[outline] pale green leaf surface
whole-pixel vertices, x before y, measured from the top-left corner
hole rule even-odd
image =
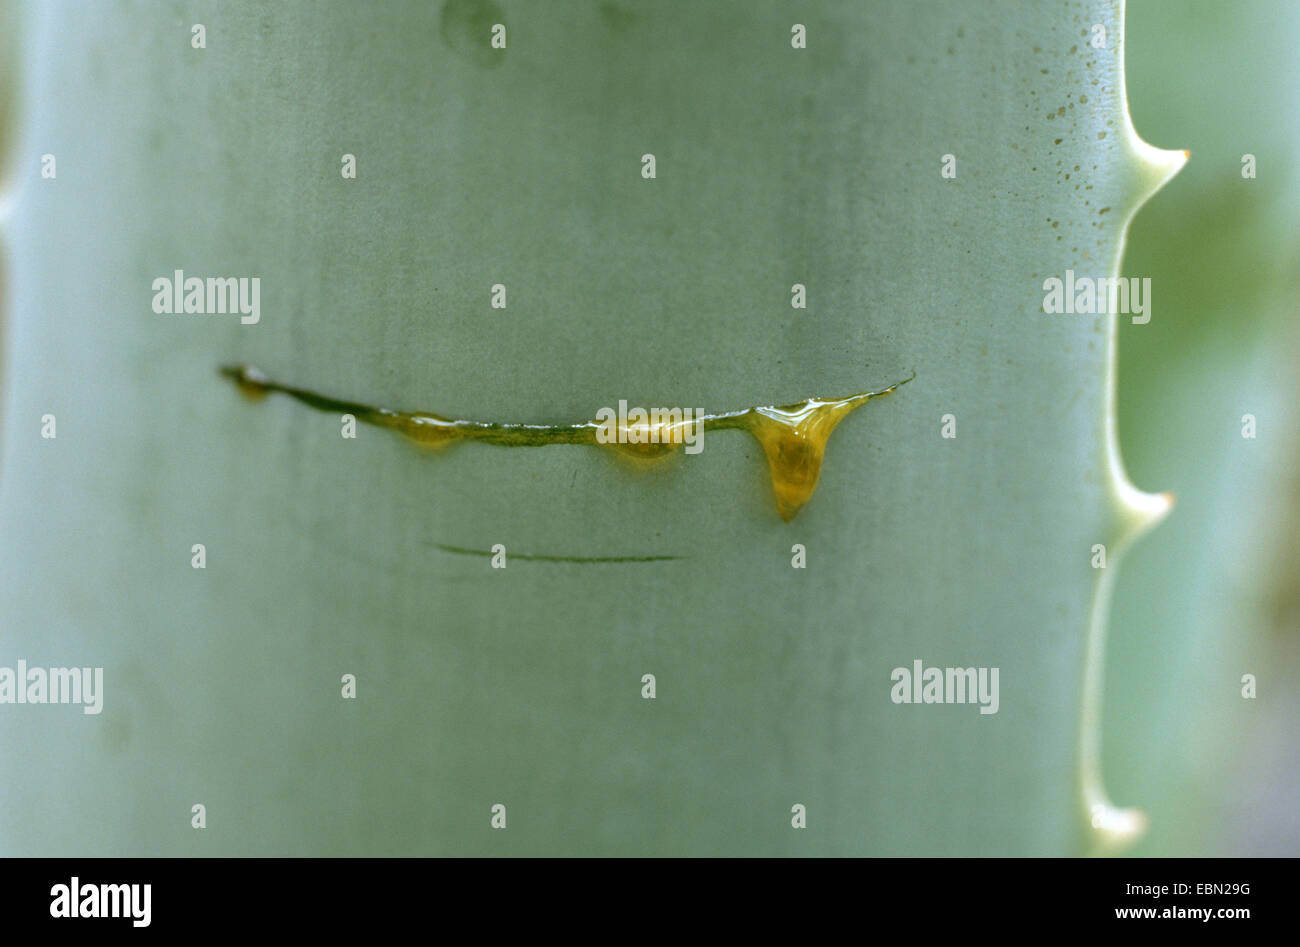
[[[7,852],[53,854],[1058,854],[1081,850],[1077,743],[1096,542],[1119,543],[1137,522],[1119,507],[1107,443],[1109,321],[1040,311],[1045,277],[1113,270],[1127,217],[1182,159],[1139,149],[1122,107],[1119,3],[806,3],[508,3],[441,25],[439,5],[229,3],[205,12],[208,49],[189,48],[189,11],[52,5],[29,9],[29,108],[16,156],[24,178],[4,227],[13,278],[0,478],[3,657],[106,666],[105,712],[9,706],[0,717],[0,844]],[[853,414],[832,437],[818,493],[791,525],[776,517],[761,452],[741,433],[710,435],[703,453],[642,471],[587,447],[502,450],[470,445],[434,457],[373,428],[347,442],[334,419],[280,398],[248,405],[215,372],[233,360],[338,396],[485,420],[578,421],[619,400],[726,410],[915,381]],[[152,313],[150,282],[179,268],[192,275],[260,275],[262,323]],[[891,704],[890,670],[914,661],[1001,668],[1000,712]],[[497,544],[525,554],[686,557],[635,565],[512,562],[504,572],[436,547]],[[467,38],[500,16],[509,47],[493,62]],[[43,152],[58,154],[57,182],[34,173]],[[509,805],[508,831],[487,827],[494,802]],[[791,283],[809,285],[809,310],[790,309]],[[339,699],[342,673],[358,675],[358,701]],[[790,49],[794,20],[808,25],[809,49]],[[508,284],[508,310],[488,307],[494,282]],[[1086,45],[1094,20],[1107,26],[1108,49]],[[339,177],[342,153],[358,155],[358,180]],[[791,544],[808,546],[808,570],[790,569]],[[58,416],[58,440],[38,437],[44,412]],[[207,570],[189,568],[193,542],[208,546]],[[189,828],[193,803],[207,805],[209,829]],[[792,804],[808,806],[808,829],[790,829]],[[939,177],[942,154],[958,156],[957,180]],[[640,179],[643,153],[657,155],[658,179]],[[658,676],[658,699],[639,698],[645,672]],[[944,413],[958,417],[956,440],[938,436]]]

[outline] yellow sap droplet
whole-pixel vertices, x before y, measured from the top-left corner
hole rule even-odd
[[[613,442],[605,446],[611,447],[623,454],[640,459],[659,459],[671,454],[678,446],[670,443],[645,443]]]
[[[811,498],[817,486],[829,436],[843,418],[868,398],[858,395],[834,401],[811,399],[792,406],[755,408],[744,414],[741,426],[752,434],[763,448],[767,458],[778,510],[783,520],[789,522]]]
[[[222,374],[232,379],[240,393],[250,400],[256,401],[265,398],[269,390],[266,377],[256,369],[250,366],[230,366],[222,369]]]
[[[617,439],[606,445],[628,456],[643,459],[659,459],[671,454],[684,444],[686,425],[684,422],[644,422],[624,425],[616,429]]]
[[[436,415],[427,413],[396,414],[385,413],[381,424],[394,430],[424,446],[441,447],[459,439],[462,435],[463,422],[459,422]]]

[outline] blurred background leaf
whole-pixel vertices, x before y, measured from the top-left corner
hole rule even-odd
[[[1115,796],[1140,799],[1153,815],[1150,833],[1136,854],[1295,854],[1300,851],[1300,816],[1294,804],[1300,757],[1294,722],[1300,718],[1300,572],[1300,445],[1296,438],[1300,353],[1300,165],[1300,66],[1295,55],[1300,9],[1295,4],[1255,0],[1238,4],[1154,0],[1129,6],[1127,67],[1130,106],[1136,127],[1151,141],[1189,147],[1193,157],[1185,170],[1137,217],[1129,236],[1123,271],[1153,279],[1154,315],[1148,326],[1120,325],[1119,419],[1125,460],[1136,484],[1175,491],[1179,504],[1171,518],[1127,558],[1114,601],[1106,710],[1106,770]],[[1258,676],[1258,699],[1243,700],[1241,677],[1248,672]],[[1242,415],[1256,415],[1257,438],[1242,438]],[[1242,179],[1242,157],[1254,154],[1258,177]]]

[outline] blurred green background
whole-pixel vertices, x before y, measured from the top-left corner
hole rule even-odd
[[[1135,127],[1152,144],[1191,149],[1191,161],[1142,211],[1130,229],[1122,272],[1153,280],[1154,316],[1147,326],[1120,323],[1119,421],[1124,458],[1133,482],[1146,490],[1172,490],[1179,500],[1173,514],[1126,557],[1115,592],[1107,672],[1105,746],[1107,779],[1114,798],[1139,801],[1155,818],[1136,854],[1300,854],[1300,742],[1295,729],[1300,716],[1300,388],[1300,119],[1300,5],[1286,1],[1140,0],[1128,5],[1126,61],[1129,101]],[[1248,672],[1258,676],[1258,698],[1242,700],[1240,677]],[[1257,438],[1242,438],[1242,415],[1256,415]],[[1257,179],[1242,179],[1242,155],[1256,157]]]

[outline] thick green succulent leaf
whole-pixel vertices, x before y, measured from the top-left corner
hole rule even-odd
[[[1124,108],[1120,3],[917,4],[449,1],[444,4],[228,3],[205,13],[206,49],[192,48],[189,12],[32,6],[27,77],[39,95],[16,151],[22,189],[4,226],[14,275],[0,493],[3,654],[35,663],[104,665],[104,713],[9,707],[0,715],[2,846],[15,853],[244,854],[1063,854],[1118,840],[1130,817],[1103,808],[1091,739],[1108,570],[1091,568],[1094,544],[1120,550],[1166,506],[1124,479],[1112,437],[1114,318],[1042,311],[1045,279],[1114,273],[1128,219],[1184,159],[1140,143]],[[832,436],[816,495],[790,524],[776,515],[761,450],[741,434],[711,436],[703,453],[643,469],[592,447],[509,450],[471,443],[434,456],[378,429],[340,438],[340,421],[281,398],[250,405],[216,372],[225,363],[252,363],[282,381],[377,405],[494,421],[575,422],[619,401],[731,410],[912,383],[846,417]],[[152,281],[175,272],[261,278],[261,321],[152,312]],[[891,670],[914,663],[1000,669],[999,710],[892,703]],[[39,179],[40,154],[57,154],[58,178]],[[502,570],[486,554],[494,543],[517,555]],[[508,806],[508,830],[490,829],[490,807]],[[505,50],[486,48],[493,23],[508,30]],[[357,699],[340,699],[340,676],[356,674]],[[207,806],[208,828],[190,828],[193,804]],[[39,436],[44,414],[57,416],[57,440]],[[206,570],[191,569],[192,544],[206,545]],[[791,308],[794,283],[807,286],[807,309]],[[807,829],[791,828],[793,805],[807,806]],[[642,699],[642,675],[656,675],[657,698]],[[341,176],[342,155],[356,155],[356,180]],[[496,283],[509,291],[505,310],[489,304]]]

